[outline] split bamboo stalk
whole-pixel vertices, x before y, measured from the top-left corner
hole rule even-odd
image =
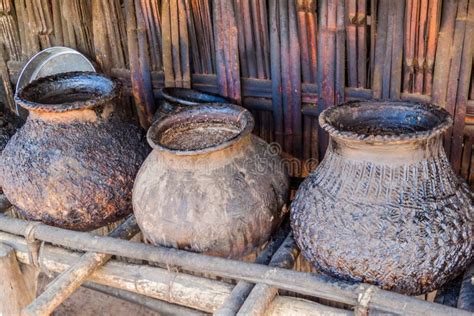
[[[132,92],[134,97],[138,115],[141,126],[146,129],[150,126],[154,110],[154,99],[151,81],[151,75],[147,55],[146,35],[143,23],[143,18],[139,5],[135,5],[135,1],[131,0],[126,0],[125,5],[126,10],[128,47],[130,62],[130,69],[132,88]]]
[[[264,315],[265,312],[269,307],[274,298],[278,294],[278,289],[265,284],[256,284],[240,309],[237,315]],[[298,249],[291,233],[290,233],[272,258],[270,262],[269,266],[283,268],[292,268],[299,253],[299,249]]]
[[[272,89],[272,95],[273,113],[275,140],[281,145],[283,145],[284,135],[282,96],[280,92],[282,88],[281,75],[281,60],[279,28],[279,13],[278,0],[269,0],[270,37],[270,47],[271,67]]]
[[[234,9],[231,1],[224,1],[212,0],[213,11],[214,31],[216,46],[216,62],[218,82],[219,89],[219,93],[230,98],[240,105],[241,101],[240,65],[238,51],[238,33]]]
[[[247,297],[254,287],[255,284],[244,281],[239,281],[235,286],[229,296],[221,306],[214,313],[215,316],[235,315],[237,313]],[[259,254],[254,263],[263,264],[268,264],[271,260],[276,250],[277,251],[284,241],[289,230],[289,223],[285,223],[278,231],[267,245],[263,251]]]
[[[346,27],[347,49],[347,64],[348,82],[349,86],[354,87],[358,87],[358,77],[357,72],[358,68],[357,63],[357,28],[356,24],[357,20],[357,0],[346,0]]]
[[[450,155],[451,159],[451,163],[455,171],[459,172],[461,168],[465,121],[467,102],[469,95],[470,84],[472,71],[474,46],[472,35],[474,31],[474,1],[470,1],[468,9],[467,20],[465,28],[464,39],[462,46],[462,56],[460,62],[460,70],[458,84],[458,88],[456,94],[456,98],[454,114],[453,127],[451,142],[451,151]]]
[[[429,95],[431,94],[433,77],[434,63],[439,26],[441,14],[441,0],[431,0],[429,3],[428,26],[426,57],[425,77],[424,88],[424,92]]]
[[[12,113],[17,113],[16,108],[16,106],[14,101],[14,97],[13,88],[12,90],[10,75],[8,69],[7,63],[6,63],[4,55],[5,53],[3,49],[0,49],[0,75],[2,79],[3,86],[5,93],[5,100],[9,109]]]
[[[93,273],[88,280],[94,283],[128,291],[168,302],[201,310],[208,313],[214,312],[225,300],[231,292],[233,286],[227,283],[195,276],[153,266],[132,264],[115,260],[111,260]],[[54,246],[45,245],[42,250],[42,254],[39,258],[39,263],[48,273],[62,273],[76,262],[82,254]],[[329,310],[335,312],[340,311],[311,302],[289,297],[276,297],[271,307],[276,303],[277,314],[290,314],[298,310],[306,312],[310,311],[316,313]],[[24,238],[0,232],[0,240],[5,241],[14,248],[18,261],[24,264],[30,264],[26,242]]]
[[[434,74],[432,90],[432,102],[441,106],[446,105],[446,99],[448,83],[445,76],[450,73],[451,55],[451,49],[453,42],[455,21],[458,1],[454,0],[445,0],[443,3],[443,13],[441,17],[441,22],[438,42],[443,44],[441,45],[437,45],[436,50],[436,59],[437,61],[434,68]]]
[[[52,282],[48,286],[46,290],[22,311],[22,315],[49,315],[75,291],[96,269],[104,264],[111,259],[112,255],[100,253],[88,252],[81,257],[77,263],[73,265]],[[109,236],[113,238],[130,239],[139,232],[139,228],[133,215],[111,232]]]
[[[384,65],[387,61],[385,59],[385,49],[387,41],[387,28],[389,16],[389,2],[386,0],[378,0],[377,23],[377,28],[375,42],[374,62],[372,79],[372,83],[373,99],[382,99],[382,89],[383,75]]]
[[[460,0],[457,4],[457,14],[454,29],[453,44],[451,52],[451,56],[452,56],[450,69],[448,77],[448,82],[446,98],[446,110],[454,117],[456,109],[456,105],[458,98],[459,85],[461,84],[460,78],[461,70],[461,62],[463,55],[463,48],[462,46],[464,41],[466,28],[466,22],[468,15],[468,0]],[[451,158],[451,148],[452,143],[453,127],[452,127],[446,131],[444,135],[444,144],[445,150],[449,158]],[[455,170],[457,171],[457,164],[452,162]],[[471,36],[472,34],[467,35]]]
[[[414,93],[423,93],[424,74],[425,66],[425,57],[427,42],[426,31],[428,15],[428,0],[421,0],[420,4],[419,17],[419,24],[416,54],[415,73]]]
[[[396,1],[391,3],[392,6],[391,10],[393,14],[393,23],[392,28],[393,36],[393,40],[391,44],[391,73],[389,81],[390,81],[390,99],[400,99],[401,95],[400,87],[402,86],[402,82],[403,44],[403,25],[405,5],[405,1]]]
[[[293,133],[293,141],[292,152],[295,157],[300,158],[302,157],[302,126],[301,103],[301,69],[300,48],[300,44],[298,36],[298,32],[296,10],[296,5],[294,1],[288,1],[288,42],[290,48],[291,48],[289,57],[290,59],[290,83],[289,81],[291,97],[291,122]],[[342,53],[345,51],[342,48]]]
[[[336,57],[335,72],[335,96],[334,105],[337,105],[343,103],[345,99],[345,94],[344,90],[345,86],[345,48],[344,50],[345,43],[344,20],[344,14],[345,9],[343,0],[337,2],[336,20],[335,39],[335,53]],[[361,57],[358,61],[359,67],[365,67],[365,58]],[[358,75],[362,72],[358,71]],[[359,52],[361,47],[358,47]]]
[[[367,36],[366,19],[367,21],[366,13],[366,0],[357,0],[357,62],[358,67],[357,74],[357,87],[365,88],[367,80]]]
[[[469,315],[459,310],[431,303],[396,293],[383,290],[376,287],[363,284],[359,285],[333,279],[329,277],[279,268],[274,268],[263,265],[226,259],[217,257],[211,257],[175,249],[155,246],[108,237],[94,236],[88,233],[72,231],[48,226],[43,224],[38,224],[30,234],[33,238],[62,246],[85,251],[101,252],[119,256],[160,263],[169,266],[177,266],[190,271],[205,273],[232,279],[244,280],[255,283],[263,283],[286,290],[352,305],[357,305],[360,292],[365,292],[370,288],[372,297],[368,308],[374,308],[382,311],[400,313],[400,306],[403,306],[403,313],[436,313],[464,315]],[[0,215],[0,231],[23,236],[29,222]],[[0,234],[0,240],[5,240],[7,234]]]

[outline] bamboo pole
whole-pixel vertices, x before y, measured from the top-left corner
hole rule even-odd
[[[176,315],[185,316],[203,316],[207,314],[194,309],[189,308],[170,303],[128,291],[103,285],[90,282],[86,282],[83,287],[99,292],[116,297],[129,302],[143,306],[156,312],[161,316],[172,316]]]
[[[168,266],[177,266],[190,271],[209,274],[232,279],[244,280],[255,283],[262,283],[286,290],[352,305],[357,305],[360,291],[365,292],[370,288],[372,298],[368,307],[387,312],[420,313],[438,313],[464,315],[461,311],[392,292],[382,290],[376,287],[363,284],[359,285],[333,279],[326,276],[271,267],[263,265],[215,257],[211,257],[175,249],[155,246],[108,237],[94,236],[85,232],[71,231],[40,224],[31,232],[31,236],[36,239],[79,250],[98,252],[164,264]],[[29,222],[0,215],[0,230],[12,234],[23,235],[28,226]],[[399,306],[403,306],[402,311]]]
[[[91,283],[108,286],[165,301],[171,303],[189,307],[209,313],[213,313],[222,304],[232,291],[232,285],[224,282],[204,278],[178,272],[168,267],[167,269],[153,266],[132,264],[115,260],[111,260],[89,276],[87,285]],[[55,246],[45,245],[42,250],[42,254],[39,258],[39,262],[43,269],[51,273],[62,273],[76,262],[82,254]],[[311,302],[283,296],[275,298],[271,308],[275,305],[276,314],[291,314],[299,310],[311,310],[316,313],[328,310],[328,307]],[[20,263],[30,264],[26,242],[24,238],[0,232],[0,239],[15,248],[15,253]]]
[[[265,284],[257,284],[252,290],[237,314],[241,316],[246,315],[264,315],[265,312],[269,307],[274,298],[278,294],[278,289]],[[271,260],[269,266],[283,268],[292,268],[299,253],[299,251],[293,238],[292,234],[289,234]]]
[[[244,281],[239,281],[233,289],[229,296],[219,309],[214,312],[215,316],[235,315],[237,313],[247,297],[254,287],[255,284]],[[265,248],[265,250],[260,253],[254,263],[263,264],[268,264],[276,250],[280,247],[289,231],[289,225],[284,225],[284,227],[279,230]]]
[[[105,264],[113,256],[101,253],[88,252],[81,257],[80,260],[48,285],[47,289],[37,298],[22,311],[22,315],[41,316],[50,314],[74,292],[78,288],[79,288],[86,278],[90,275],[99,267]],[[139,232],[139,228],[133,215],[111,232],[109,236],[113,238],[130,239]]]
[[[28,289],[24,276],[23,276],[16,258],[13,248],[5,244],[0,242],[0,273],[1,277],[0,288],[0,315],[20,315],[21,309],[30,303],[35,298],[35,293]]]

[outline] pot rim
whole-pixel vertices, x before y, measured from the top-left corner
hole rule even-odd
[[[446,110],[434,104],[428,104],[400,101],[373,101],[359,100],[357,101],[352,101],[326,109],[319,115],[319,123],[322,129],[329,133],[331,137],[352,141],[389,143],[425,140],[439,135],[443,133],[452,126],[453,122],[452,118]],[[386,106],[396,106],[420,110],[430,113],[436,116],[439,120],[435,125],[422,131],[400,133],[396,133],[391,135],[383,135],[362,133],[342,130],[339,126],[336,126],[334,121],[329,117],[336,115],[344,110],[354,110],[363,107],[372,108]]]
[[[252,133],[254,126],[254,119],[251,113],[243,107],[230,103],[206,103],[169,115],[160,120],[154,122],[147,132],[147,140],[151,148],[177,155],[197,155],[209,153],[224,149],[233,145]],[[177,119],[189,117],[191,118],[197,114],[206,114],[218,113],[226,115],[226,114],[230,117],[235,117],[237,122],[242,123],[242,126],[239,133],[233,137],[217,144],[202,148],[192,149],[177,149],[168,147],[155,141],[155,135],[166,130],[175,123]]]
[[[168,101],[180,104],[191,106],[199,105],[204,103],[208,104],[209,103],[231,103],[231,101],[225,97],[215,94],[192,89],[176,87],[163,87],[161,91],[163,98]],[[217,99],[212,101],[207,101],[203,100],[201,101],[196,98],[191,97],[184,95],[179,94],[183,92],[190,94],[189,93],[206,97],[211,97]]]
[[[76,71],[72,72],[62,73],[48,76],[37,79],[28,84],[19,91],[15,96],[15,102],[24,108],[31,111],[60,113],[75,110],[91,109],[100,106],[109,102],[119,95],[121,87],[120,81],[99,73],[86,71]],[[98,78],[110,82],[110,89],[104,93],[94,96],[89,99],[84,100],[60,103],[43,103],[32,100],[35,95],[34,89],[42,86],[46,86],[54,82],[58,82],[62,80],[81,79],[86,80],[90,80],[93,84],[93,78]]]

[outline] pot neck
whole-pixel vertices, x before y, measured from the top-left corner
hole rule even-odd
[[[84,109],[70,110],[63,112],[50,112],[39,110],[30,110],[29,113],[28,119],[33,120],[39,120],[48,122],[53,123],[61,123],[84,122],[90,122],[94,123],[100,121],[107,120],[111,117],[114,110],[114,106],[112,103],[108,103],[91,109]]]
[[[442,142],[442,135],[437,135],[433,137],[419,140],[386,142],[374,142],[354,141],[332,137],[331,138],[328,151],[333,152],[347,159],[357,161],[367,161],[379,164],[387,164],[400,165],[410,163],[416,163],[444,153]]]

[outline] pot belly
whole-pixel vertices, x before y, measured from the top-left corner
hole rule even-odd
[[[17,206],[22,214],[31,220],[39,220],[51,225],[78,230],[90,230],[114,221],[131,212],[131,192],[135,175],[148,150],[138,130],[125,124],[98,124],[90,123],[50,124],[39,121],[28,121],[25,125],[12,139],[3,152],[2,168],[3,172],[2,184],[6,195],[13,205]]]
[[[392,290],[413,295],[427,292],[440,286],[461,272],[471,260],[473,239],[472,194],[451,174],[439,175],[434,170],[443,170],[444,159],[394,168],[365,164],[349,167],[349,163],[329,154],[328,159],[301,186],[292,207],[292,226],[298,243],[306,257],[324,272],[343,279],[371,283]],[[423,172],[423,166],[432,165],[425,169],[430,175]]]

